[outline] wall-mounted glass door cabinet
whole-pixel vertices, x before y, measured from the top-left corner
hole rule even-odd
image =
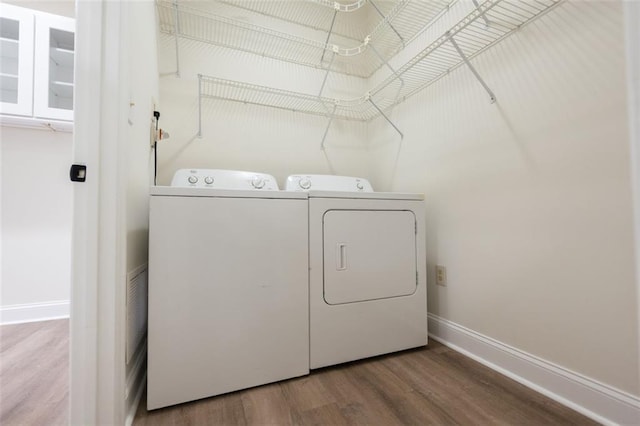
[[[73,120],[74,61],[74,33],[75,23],[73,19],[52,15],[40,15],[36,17],[35,42],[34,107],[34,116],[39,117],[66,120]]]
[[[0,69],[1,111],[3,115],[14,115],[32,117],[36,119],[73,120],[74,62],[75,43],[74,39],[75,19],[53,15],[9,5],[2,3],[0,9],[1,71]]]
[[[31,11],[5,4],[0,4],[0,110],[3,114],[32,115],[33,84],[34,24],[34,16]]]

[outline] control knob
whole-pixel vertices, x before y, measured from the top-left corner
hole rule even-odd
[[[311,180],[308,178],[301,178],[298,183],[300,187],[300,188],[305,189],[305,190],[310,188],[311,186]]]
[[[194,176],[192,175],[188,177],[188,182],[192,184],[196,184],[198,181],[198,180],[197,176]]]
[[[363,190],[364,188],[363,184],[361,182],[357,182],[356,186],[358,189],[359,190]]]
[[[204,180],[206,184],[211,185],[214,181],[213,177],[209,176],[206,176]]]
[[[252,179],[251,183],[253,187],[257,189],[261,189],[265,186],[265,182],[264,178],[257,176],[256,176]]]

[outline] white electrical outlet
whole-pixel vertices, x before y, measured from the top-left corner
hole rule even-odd
[[[446,269],[444,266],[440,265],[436,265],[436,283],[437,285],[446,286],[447,282]]]

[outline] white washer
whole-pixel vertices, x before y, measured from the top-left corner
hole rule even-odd
[[[427,309],[424,218],[424,196],[420,194],[374,193],[367,179],[319,175],[294,175],[287,179],[287,191],[309,191],[310,333],[310,365],[312,369],[415,347],[427,345]]]
[[[147,409],[153,409],[303,375],[309,372],[308,295],[308,207],[307,194],[279,191],[273,176],[256,173],[197,169],[177,171],[171,187],[151,187],[150,194],[148,377]]]

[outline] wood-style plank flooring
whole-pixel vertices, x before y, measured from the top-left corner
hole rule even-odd
[[[0,326],[0,424],[4,426],[23,425],[66,425],[68,421],[69,320],[59,320]]]
[[[452,425],[456,424],[475,425],[589,425],[595,423],[579,414],[527,388],[432,340],[427,347],[317,370],[308,376],[158,410],[147,412],[143,398],[133,425],[343,425],[350,424],[373,425]],[[69,337],[67,320],[0,326],[0,425],[63,425],[68,423],[68,353]]]
[[[134,426],[179,425],[455,425],[586,425],[598,424],[574,411],[430,339],[429,347],[397,353],[313,371],[311,375],[171,407],[147,412],[144,397],[134,421]]]

